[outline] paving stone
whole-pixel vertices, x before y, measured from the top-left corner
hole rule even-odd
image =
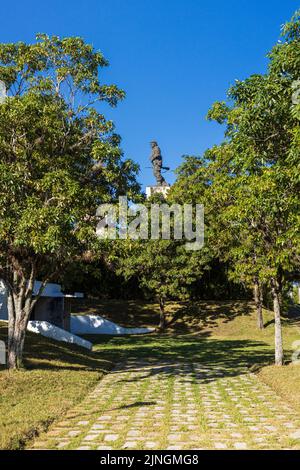
[[[261,437],[257,438],[254,438],[254,441],[260,443],[265,442],[265,438]]]
[[[290,437],[293,439],[300,439],[300,430],[295,431],[294,433],[290,434]]]
[[[181,434],[171,434],[169,435],[168,436],[168,440],[171,441],[180,441],[181,439]]]
[[[139,444],[135,441],[128,441],[121,447],[124,449],[132,449],[137,447],[138,445]]]
[[[92,441],[96,439],[98,435],[96,434],[90,434],[86,436],[85,435],[84,441]]]
[[[68,432],[68,436],[73,437],[78,436],[81,432],[82,431],[74,430],[72,431],[70,431]]]
[[[277,428],[274,426],[265,426],[263,427],[269,431],[277,431]]]
[[[241,449],[247,449],[247,444],[243,442],[236,442],[238,443],[234,443],[234,447],[237,449],[243,450]]]
[[[226,449],[227,447],[227,445],[223,443],[215,443],[214,446],[216,449]]]
[[[112,417],[113,416],[105,415],[103,417],[102,415],[99,419],[99,421],[111,421]]]
[[[114,441],[118,440],[119,436],[116,434],[107,434],[104,438],[105,441]]]
[[[150,442],[145,442],[145,447],[149,449],[153,449],[158,448],[158,444],[156,442],[148,441]]]
[[[85,435],[78,449],[87,450],[96,446],[100,450],[111,450],[110,443],[119,442],[122,449],[134,449],[138,448],[155,449],[165,448],[165,438],[168,450],[197,448],[222,449],[246,449],[248,443],[250,448],[285,448],[291,438],[300,439],[300,418],[291,407],[286,407],[278,401],[276,394],[245,369],[239,368],[235,377],[227,376],[226,365],[221,369],[194,364],[195,373],[189,364],[152,360],[134,360],[121,364],[111,373],[105,376],[90,395],[78,406],[66,414],[65,419],[49,432],[45,434],[45,441],[36,441],[33,448],[72,448],[72,443],[78,445],[77,438],[84,429]],[[169,425],[165,436],[165,423]],[[258,394],[265,399],[257,400]],[[170,377],[174,378],[174,382],[170,382]]]
[[[71,441],[66,441],[68,442],[60,442],[57,446],[57,448],[63,448],[67,446],[70,442]]]
[[[96,430],[105,429],[105,425],[101,424],[94,424],[91,429],[93,430],[94,429]]]
[[[127,436],[139,436],[141,433],[141,431],[137,430],[130,430],[129,432],[128,430]]]

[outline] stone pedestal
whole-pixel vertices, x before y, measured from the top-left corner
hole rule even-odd
[[[147,186],[146,189],[146,193],[147,199],[149,198],[155,194],[161,194],[165,197],[166,197],[170,188],[170,185],[164,185],[160,186],[156,185],[157,186]]]

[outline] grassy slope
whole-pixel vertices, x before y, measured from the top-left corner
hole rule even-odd
[[[48,426],[53,420],[62,416],[66,410],[75,403],[81,400],[102,375],[106,371],[111,367],[112,362],[78,347],[55,342],[44,338],[38,335],[28,333],[26,345],[25,361],[27,370],[10,373],[2,368],[0,372],[0,449],[7,448],[14,449],[24,447],[26,441]],[[7,326],[0,322],[0,339],[5,339]]]
[[[10,374],[6,371],[0,371],[0,448],[19,448],[40,430],[45,428],[54,420],[61,417],[66,409],[83,398],[105,371],[111,367],[112,363],[128,357],[157,357],[161,359],[189,359],[208,364],[216,363],[230,375],[236,375],[237,367],[242,365],[255,366],[260,377],[300,410],[300,366],[289,365],[283,368],[268,365],[273,362],[273,338],[274,330],[271,312],[265,312],[266,329],[262,332],[256,329],[255,317],[252,306],[245,302],[226,303],[200,302],[190,306],[175,304],[168,304],[169,319],[171,323],[167,334],[129,337],[89,337],[95,344],[95,353],[90,353],[80,348],[54,342],[33,334],[28,334],[25,359],[28,370]],[[155,325],[158,319],[158,309],[156,305],[130,302],[102,302],[85,309],[89,313],[99,313],[126,326]],[[290,322],[284,321],[285,349],[287,361],[291,358],[292,343],[299,338],[299,329]],[[0,338],[5,336],[6,328],[2,325],[0,329]]]

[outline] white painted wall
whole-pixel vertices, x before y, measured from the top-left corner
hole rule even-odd
[[[70,328],[72,333],[79,334],[97,334],[118,335],[141,334],[151,333],[156,329],[152,328],[125,328],[118,325],[100,316],[92,315],[71,315],[71,324]]]
[[[87,349],[91,350],[93,346],[91,342],[77,336],[46,321],[40,321],[29,321],[27,326],[27,330],[29,331],[55,340],[77,345]],[[9,321],[7,320],[0,320],[6,323]]]

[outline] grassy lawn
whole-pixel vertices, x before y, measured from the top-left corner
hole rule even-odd
[[[112,362],[108,359],[106,360],[98,354],[91,353],[78,347],[55,342],[44,338],[38,335],[28,333],[26,347],[25,358],[26,370],[12,373],[0,368],[0,449],[14,449],[23,448],[28,440],[49,426],[54,420],[62,417],[66,410],[82,399],[101,377],[103,373],[111,368]],[[4,339],[6,335],[6,325],[0,322],[0,339]]]
[[[300,366],[289,364],[282,368],[272,366],[273,356],[273,338],[274,332],[272,312],[265,312],[265,330],[261,332],[256,329],[255,315],[251,304],[244,302],[225,303],[199,302],[191,306],[170,303],[168,307],[170,326],[167,333],[144,336],[118,337],[100,336],[88,338],[94,342],[94,352],[91,353],[78,347],[52,341],[33,334],[28,334],[25,358],[27,370],[16,373],[9,373],[4,370],[0,371],[0,448],[22,448],[37,434],[48,427],[50,423],[61,419],[69,408],[80,402],[112,364],[124,359],[158,358],[162,360],[193,360],[205,364],[218,366],[229,377],[239,374],[239,368],[246,366],[256,371],[260,379],[269,385],[300,410]],[[158,313],[156,305],[144,303],[122,302],[99,302],[82,311],[103,314],[108,318],[127,326],[152,325],[157,324]],[[291,360],[292,342],[299,339],[300,333],[297,321],[284,320],[284,341],[287,362]],[[0,337],[5,338],[6,328],[3,323],[0,329]],[[133,311],[137,312],[134,322]]]

